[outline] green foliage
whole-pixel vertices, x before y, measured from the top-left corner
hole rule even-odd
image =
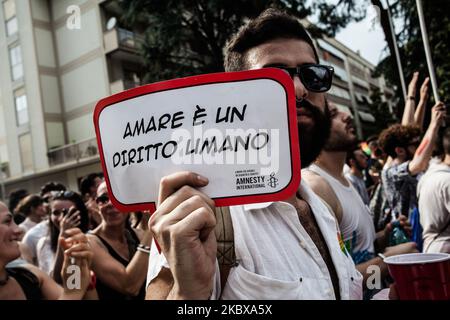
[[[372,115],[376,118],[375,124],[369,127],[363,129],[366,137],[373,135],[377,135],[384,129],[397,122],[394,118],[389,109],[388,103],[382,101],[381,95],[381,91],[377,88],[372,88],[370,97],[372,102],[369,105]]]
[[[310,1],[306,0],[186,0],[116,0],[125,13],[122,22],[132,29],[138,26],[145,31],[145,39],[142,49],[142,55],[145,61],[144,82],[151,82],[191,75],[223,71],[223,48],[230,36],[248,19],[256,16],[269,6],[275,6],[286,10],[300,18],[306,18],[314,12],[319,12],[319,27],[310,28],[310,32],[316,37],[325,34],[332,36],[350,21],[359,20],[364,17],[366,4],[356,4],[354,0],[340,0],[336,6],[330,4],[325,0]]]

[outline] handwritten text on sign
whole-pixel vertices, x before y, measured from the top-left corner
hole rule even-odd
[[[99,102],[96,108],[94,118],[102,163],[114,205],[125,211],[148,209],[153,209],[157,198],[160,179],[164,176],[182,170],[194,171],[207,177],[211,183],[202,190],[216,201],[216,205],[228,205],[275,200],[285,198],[298,187],[300,173],[298,143],[292,80],[281,71],[274,69],[264,69],[244,72],[215,74],[172,80],[138,88],[107,98]]]

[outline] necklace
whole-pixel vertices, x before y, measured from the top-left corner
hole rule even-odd
[[[10,274],[7,274],[5,279],[4,280],[0,280],[0,286],[5,286],[8,282],[10,276],[8,275]]]

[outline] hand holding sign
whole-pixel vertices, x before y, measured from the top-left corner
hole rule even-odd
[[[112,201],[117,208],[124,211],[155,209],[158,196],[158,188],[161,178],[182,170],[199,173],[211,181],[201,189],[220,206],[279,200],[286,198],[295,192],[300,181],[300,163],[293,82],[288,75],[278,69],[262,69],[242,72],[205,75],[162,82],[138,88],[104,99],[97,104],[94,116],[94,120],[102,164]]]
[[[158,208],[151,218],[150,223],[150,228],[168,261],[175,262],[175,266],[183,266],[171,268],[174,284],[170,298],[201,299],[207,299],[211,293],[215,268],[216,253],[217,245],[214,230],[216,223],[214,212],[214,201],[195,188],[207,186],[208,180],[193,172],[179,172],[163,178],[160,182]],[[188,292],[180,292],[178,288],[189,288]],[[189,277],[185,275],[195,275]]]

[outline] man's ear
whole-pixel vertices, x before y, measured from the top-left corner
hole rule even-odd
[[[397,156],[398,158],[399,156],[403,156],[407,153],[406,152],[405,148],[401,147],[397,147],[394,149]]]

